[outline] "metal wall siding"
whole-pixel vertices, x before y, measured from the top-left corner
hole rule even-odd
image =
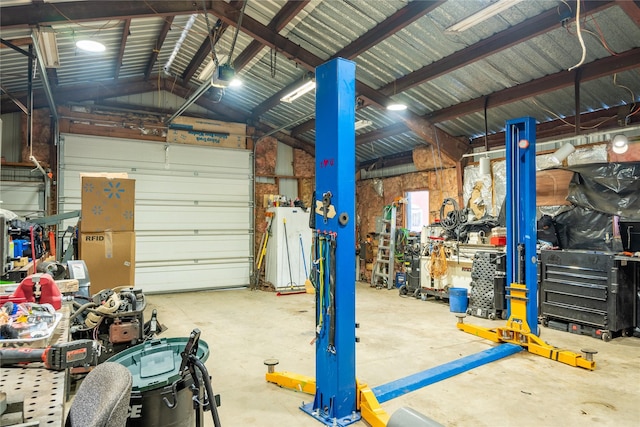
[[[244,286],[248,285],[252,259],[251,236],[251,208],[252,204],[250,151],[186,145],[72,135],[65,135],[61,145],[61,182],[63,190],[60,199],[61,209],[67,211],[80,208],[80,172],[127,172],[136,182],[136,285],[146,292],[164,292]]]

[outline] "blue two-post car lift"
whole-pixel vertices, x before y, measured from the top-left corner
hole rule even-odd
[[[313,402],[302,405],[301,410],[328,426],[346,426],[363,419],[373,427],[388,426],[390,416],[380,407],[381,403],[439,381],[518,352],[525,348],[531,352],[575,366],[594,370],[596,363],[579,355],[550,346],[537,338],[535,190],[535,120],[528,118],[510,121],[507,125],[508,206],[515,207],[507,213],[508,265],[510,316],[505,327],[492,329],[478,327],[458,321],[457,327],[464,331],[503,344],[473,355],[373,388],[356,379],[355,354],[355,242],[355,63],[338,57],[316,68],[316,195],[312,215],[314,219],[314,259],[319,260],[313,271],[316,293],[316,378],[288,372],[275,372],[272,365],[266,375],[266,381],[315,396]],[[425,421],[423,425],[435,425]]]

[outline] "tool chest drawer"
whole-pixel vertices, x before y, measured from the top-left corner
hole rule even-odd
[[[607,338],[616,332],[633,329],[634,286],[632,270],[615,259],[615,254],[586,251],[566,250],[564,251],[542,251],[540,257],[540,315],[545,326],[550,320],[558,320],[562,322],[590,327],[599,332],[608,332]]]

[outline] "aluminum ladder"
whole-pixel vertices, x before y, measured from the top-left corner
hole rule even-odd
[[[376,259],[372,273],[372,278],[371,287],[392,289],[394,284],[394,272],[396,229],[396,220],[397,208],[395,203],[384,208],[382,222],[383,226],[381,232],[379,233],[378,248]]]

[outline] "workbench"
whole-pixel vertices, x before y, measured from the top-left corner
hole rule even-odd
[[[438,297],[448,297],[448,289],[452,287],[469,289],[472,281],[471,274],[474,256],[478,252],[504,253],[504,247],[497,247],[492,245],[480,244],[462,244],[455,242],[444,242],[447,249],[447,263],[448,271],[446,276],[440,279],[435,279],[430,276],[427,266],[430,261],[430,256],[422,256],[420,261],[421,287],[426,294]]]
[[[68,376],[68,370],[62,371],[45,370],[42,363],[32,363],[21,367],[0,367],[0,389],[7,394],[7,401],[11,402],[22,399],[23,403],[24,423],[39,422],[41,426],[59,427],[64,425],[66,395]],[[46,345],[69,342],[69,329],[70,307],[64,303],[60,311],[63,315],[55,331]]]

